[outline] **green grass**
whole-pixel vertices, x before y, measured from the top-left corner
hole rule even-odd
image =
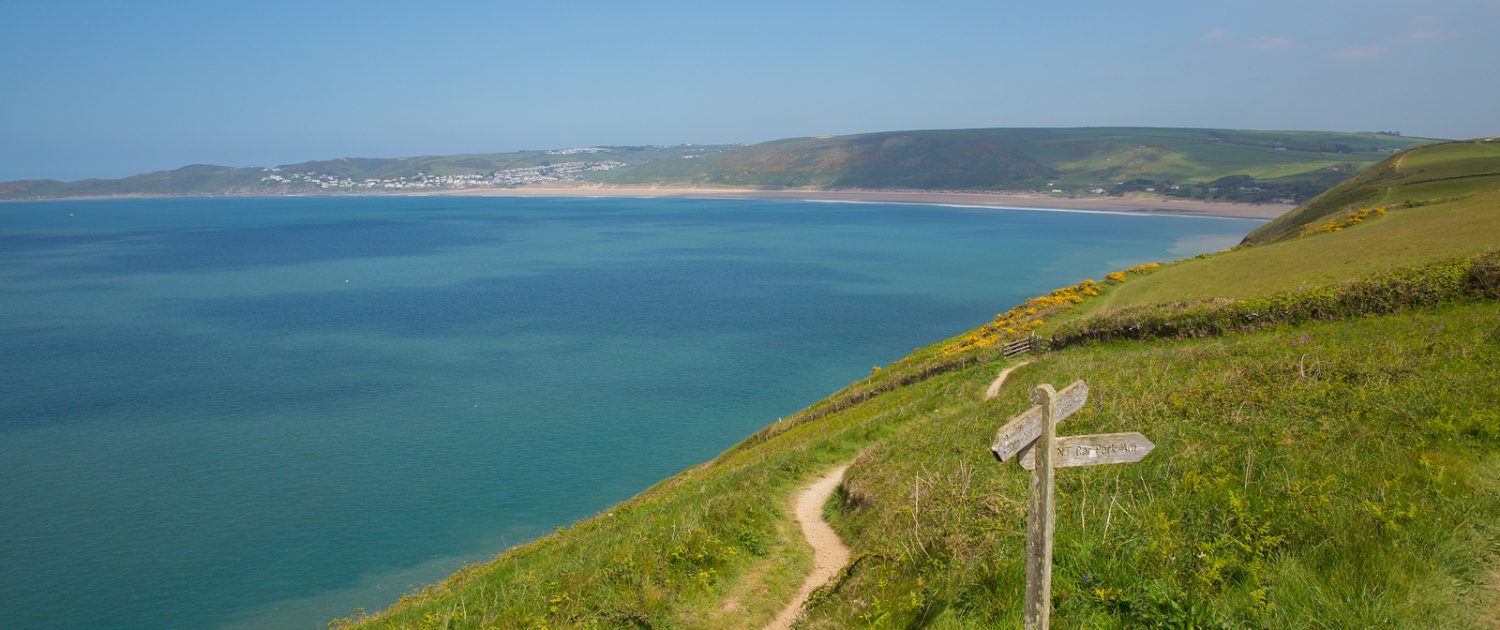
[[[1299,227],[1362,207],[1383,206],[1388,208],[1412,201],[1430,202],[1442,199],[1460,200],[1467,195],[1496,191],[1500,178],[1500,141],[1466,141],[1430,145],[1402,152],[1332,188],[1295,210],[1252,232],[1246,241],[1257,244],[1270,243],[1297,237]]]
[[[1390,210],[1388,215],[1347,230],[1337,235],[1314,236],[1243,249],[1179,265],[1166,267],[1125,284],[1104,296],[1097,308],[1104,309],[1170,301],[1226,297],[1252,297],[1278,291],[1317,286],[1379,270],[1409,266],[1476,252],[1500,245],[1500,193],[1490,193],[1468,199],[1416,208]]]
[[[746,444],[584,522],[465,571],[369,621],[382,627],[758,627],[795,588],[806,562],[784,507],[795,487],[827,466],[858,456],[840,495],[836,523],[862,559],[839,587],[816,598],[811,627],[843,627],[850,618],[894,628],[925,618],[937,627],[1009,625],[1019,618],[1024,538],[1024,473],[992,461],[985,448],[997,425],[1026,406],[1024,393],[1033,383],[1086,379],[1094,390],[1088,407],[1068,421],[1063,433],[1142,430],[1159,446],[1142,464],[1062,472],[1057,555],[1057,616],[1073,626],[1197,623],[1301,627],[1308,619],[1340,619],[1357,625],[1406,626],[1441,618],[1449,628],[1472,626],[1485,596],[1481,585],[1500,548],[1500,419],[1491,406],[1500,378],[1500,304],[1479,302],[1371,319],[1318,324],[1191,342],[1112,343],[1067,350],[1016,372],[998,400],[983,403],[979,393],[1005,362],[978,363],[888,392]],[[723,612],[729,597],[737,597],[736,615]]]
[[[1164,129],[1106,129],[1110,142],[1094,147],[1081,159],[1061,163],[1062,170],[1072,172],[1059,181],[1079,185],[1140,177],[1181,182],[1207,182],[1227,175],[1241,174],[1264,180],[1292,176],[1351,162],[1365,162],[1382,155],[1376,149],[1412,146],[1410,141],[1395,141],[1394,137],[1369,134],[1327,134],[1311,132],[1239,132],[1218,130]],[[1080,143],[1075,134],[1063,134],[1031,150],[1038,155],[1066,155],[1067,148]]]
[[[383,627],[757,627],[772,617],[800,583],[810,561],[786,512],[792,491],[807,478],[854,455],[916,416],[912,410],[944,407],[946,399],[962,399],[956,388],[984,376],[975,368],[939,376],[810,422],[797,423],[663,482],[636,497],[566,529],[509,551],[493,562],[469,567],[422,593],[408,597],[368,623]],[[733,615],[724,607],[731,596],[736,597]]]
[[[1411,150],[1358,176],[1252,233],[1246,240],[1255,245],[1171,265],[1107,290],[1101,297],[1052,319],[1042,332],[1096,313],[1144,305],[1218,298],[1245,298],[1312,288],[1381,271],[1427,264],[1440,260],[1479,253],[1500,246],[1500,143],[1444,143]],[[1388,213],[1333,234],[1298,235],[1304,225],[1315,225],[1359,208],[1384,206]],[[1400,171],[1393,170],[1394,163],[1405,158]]]
[[[1500,601],[1500,410],[1500,281],[1491,252],[1500,244],[1500,185],[1488,183],[1489,148],[1457,146],[1408,153],[1394,184],[1365,172],[1345,190],[1401,204],[1387,214],[1336,232],[1277,239],[1140,273],[1049,318],[1049,330],[1104,332],[1074,340],[1117,338],[1149,318],[1134,339],[1071,345],[1015,372],[998,398],[983,402],[980,392],[1008,362],[987,348],[946,355],[946,341],[929,346],[606,512],[459,573],[358,623],[382,627],[583,627],[756,628],[768,620],[795,589],[810,560],[787,509],[793,490],[830,466],[854,460],[827,514],[855,551],[855,561],[810,602],[804,627],[983,628],[1019,625],[1024,580],[1026,473],[994,461],[986,450],[997,426],[1026,407],[1026,391],[1036,384],[1087,380],[1092,392],[1088,405],[1060,428],[1062,434],[1140,430],[1158,447],[1139,464],[1060,470],[1053,618],[1060,627],[1492,627]],[[1294,234],[1348,210],[1314,201],[1286,228]],[[1287,315],[1249,330],[1241,323],[1247,310]]]
[[[1059,429],[1066,434],[1141,430],[1158,448],[1138,464],[1060,470],[1053,616],[1068,627],[1479,627],[1487,582],[1500,545],[1500,420],[1492,402],[1500,385],[1500,307],[1490,302],[1380,318],[1301,326],[1201,341],[1104,344],[1060,353],[1015,372],[997,400],[983,404],[974,396],[912,422],[863,454],[846,475],[841,525],[857,554],[874,554],[813,609],[811,627],[847,627],[852,619],[882,627],[1005,627],[1019,625],[1024,585],[1026,474],[1012,464],[997,464],[984,448],[999,423],[1027,407],[1026,392],[1038,382],[1060,386],[1080,377],[1091,384],[1091,402]],[[987,374],[973,373],[969,391],[981,386]]]
[[[1222,335],[1231,332],[1246,332],[1276,325],[1335,320],[1387,314],[1407,309],[1437,306],[1464,299],[1500,299],[1500,249],[1485,254],[1369,275],[1358,279],[1308,290],[1280,292],[1269,296],[1236,300],[1222,298],[1195,302],[1174,302],[1107,311],[1057,326],[1050,347],[1057,349],[1085,343],[1124,339],[1184,338]]]

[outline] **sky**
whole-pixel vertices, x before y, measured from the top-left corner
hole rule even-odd
[[[598,145],[752,143],[786,137],[929,128],[1133,125],[1264,129],[1391,130],[1426,137],[1463,138],[1500,134],[1500,36],[1500,0],[1354,1],[1335,0],[1019,2],[835,2],[760,0],[753,2],[217,2],[0,0],[0,179],[116,177],[198,163],[258,167],[347,156],[390,157]]]

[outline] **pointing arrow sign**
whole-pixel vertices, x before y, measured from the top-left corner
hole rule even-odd
[[[1052,466],[1057,467],[1071,467],[1138,462],[1153,450],[1155,445],[1142,434],[1135,432],[1065,436],[1056,437]],[[1035,469],[1035,454],[1032,448],[1020,458],[1020,465],[1027,470]]]
[[[998,431],[991,453],[1002,462],[1017,455],[1018,464],[1031,471],[1027,495],[1027,538],[1026,593],[1023,620],[1024,630],[1047,630],[1050,619],[1052,562],[1055,527],[1055,468],[1136,462],[1150,453],[1155,445],[1139,432],[1072,436],[1057,436],[1054,431],[1061,420],[1076,412],[1087,400],[1088,388],[1080,379],[1059,392],[1047,384],[1038,385],[1032,392],[1031,399],[1036,406],[1013,418]]]
[[[1042,407],[1034,404],[1030,409],[1015,417],[998,430],[991,451],[998,460],[1005,461],[1036,440],[1041,434]],[[1059,422],[1079,410],[1087,400],[1088,387],[1082,380],[1078,380],[1057,393],[1056,410],[1057,415],[1054,422]]]

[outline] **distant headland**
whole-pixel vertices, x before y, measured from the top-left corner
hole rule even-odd
[[[116,179],[26,180],[0,183],[0,200],[180,196],[248,196],[330,194],[500,194],[700,196],[724,195],[827,200],[961,204],[1159,212],[1269,218],[1330,188],[1350,175],[1403,149],[1432,141],[1383,132],[1259,131],[1185,128],[1010,128],[904,131],[786,139],[751,145],[599,146],[480,154],[394,158],[343,158],[266,167],[196,165]]]

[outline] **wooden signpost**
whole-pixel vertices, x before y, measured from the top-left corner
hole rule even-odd
[[[1134,432],[1070,436],[1059,436],[1055,438],[1053,468],[1124,463],[1131,463],[1141,460],[1154,448],[1154,444],[1142,434]],[[1035,455],[1029,450],[1020,457],[1020,466],[1027,470],[1035,469]]]
[[[1028,494],[1027,585],[1025,608],[1025,630],[1044,630],[1049,627],[1052,556],[1055,510],[1054,468],[1136,462],[1144,458],[1155,445],[1138,432],[1057,437],[1055,433],[1057,423],[1079,410],[1087,400],[1088,386],[1080,379],[1059,392],[1050,385],[1038,385],[1031,394],[1032,407],[1008,422],[998,430],[991,451],[997,459],[1003,462],[1019,454],[1018,464],[1031,472]]]
[[[1018,415],[999,429],[991,452],[1002,462],[1033,444],[1042,433],[1043,406],[1037,405]],[[1087,385],[1083,381],[1079,380],[1055,394],[1057,400],[1054,424],[1071,415],[1081,408],[1086,401],[1088,393]]]

